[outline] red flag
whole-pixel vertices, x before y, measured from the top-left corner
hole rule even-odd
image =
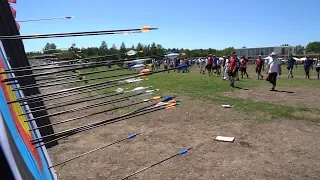
[[[20,25],[17,21],[16,23],[17,29],[20,30]]]
[[[16,0],[8,0],[9,3],[16,3]]]
[[[10,8],[14,18],[16,18],[16,10],[10,6]]]

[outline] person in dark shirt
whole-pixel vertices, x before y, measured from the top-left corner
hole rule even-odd
[[[289,72],[288,78],[291,78],[289,77],[293,78],[293,69],[295,64],[296,66],[296,61],[293,57],[292,55],[291,55],[288,60],[287,63],[287,68]]]
[[[310,68],[311,68],[313,64],[313,61],[308,55],[307,58],[304,62],[304,68],[306,76],[306,78],[308,78],[309,80],[310,76]]]
[[[213,58],[211,54],[210,53],[207,59],[207,64],[205,68],[208,72],[209,76],[213,75],[212,74],[213,60]]]

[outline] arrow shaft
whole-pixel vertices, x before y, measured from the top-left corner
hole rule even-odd
[[[43,118],[55,116],[68,113],[82,111],[80,110],[85,110],[89,109],[106,105],[112,104],[118,102],[125,101],[123,100],[128,100],[129,98],[137,96],[142,94],[144,93],[139,93],[141,94],[136,94],[124,97],[123,97],[116,99],[108,101],[97,103],[85,106],[83,106],[71,109],[66,110],[53,113],[42,116],[39,116],[32,119],[27,120],[27,121],[31,121],[41,119]]]
[[[123,118],[129,117],[134,114],[146,111],[148,111],[150,110],[145,108],[145,106],[134,111],[117,117],[106,120],[100,121],[93,123],[82,126],[75,128],[73,128],[66,130],[55,133],[49,135],[43,136],[40,138],[36,138],[30,141],[33,142],[33,143],[40,140],[41,139],[46,139],[53,136],[59,136],[71,133],[74,131],[77,131],[83,129],[87,130],[95,128],[95,126],[98,126],[110,122],[117,120],[119,120]],[[162,108],[163,110],[163,107],[156,107],[158,108]],[[152,109],[157,109],[155,108],[154,108]],[[148,105],[147,107],[149,107]]]
[[[32,110],[28,112],[19,115],[24,115],[33,113],[41,111],[46,111],[52,109],[58,108],[61,107],[68,106],[85,102],[89,102],[91,101],[103,99],[105,98],[117,96],[122,94],[124,93],[117,93],[109,95],[105,95],[107,94],[104,92],[100,94],[103,94],[104,96],[95,95],[95,96],[90,98],[86,97],[82,98],[74,99],[66,101],[65,101],[62,103],[55,103],[54,106],[42,106],[42,108],[36,110]]]
[[[105,148],[119,143],[123,141],[128,140],[127,136],[126,138],[121,139],[106,145],[99,147],[84,153],[74,157],[66,160],[64,161],[49,167],[50,168],[58,166],[66,163],[79,158],[92,153]]]
[[[121,179],[122,180],[128,179],[129,178],[135,175],[144,171],[153,167],[162,163],[175,157],[179,155],[177,154],[174,155],[169,157],[163,160],[151,165],[141,169],[133,173],[128,175]]]
[[[20,23],[23,22],[30,22],[39,21],[54,20],[65,19],[69,19],[71,18],[63,17],[59,17],[55,18],[46,18],[36,19],[24,20],[16,21]]]
[[[127,105],[117,107],[105,110],[90,114],[88,114],[81,116],[76,117],[61,121],[54,123],[49,124],[42,126],[40,126],[36,128],[30,129],[30,131],[32,131],[38,129],[44,128],[49,126],[61,124],[77,120],[89,117],[100,114],[108,112],[119,109],[129,107],[140,104],[144,103],[144,101],[139,101],[141,102],[134,103]],[[121,102],[120,100],[119,102]]]
[[[13,88],[14,91],[21,90],[31,89],[38,88],[43,88],[47,87],[56,86],[67,84],[75,83],[79,82],[83,82],[83,80],[73,80],[75,81],[70,81],[62,82],[51,84],[36,85],[24,86],[17,88]],[[128,76],[129,75],[133,75],[137,74],[135,71],[134,73],[122,74],[110,76],[100,77],[88,79],[85,80],[88,81],[99,80],[104,79],[118,77]]]
[[[30,35],[23,35],[5,36],[0,36],[0,40],[6,40],[23,39],[35,39],[44,38],[63,37],[68,37],[79,36],[98,35],[116,34],[130,32],[130,33],[134,33],[141,32],[141,29],[126,29],[122,30],[116,30],[98,31],[79,32],[65,33],[60,33],[48,34]],[[148,30],[157,30],[157,28],[151,28]]]
[[[45,142],[42,141],[45,139],[47,138],[45,137],[38,138],[30,141],[35,144],[37,143],[44,142],[41,144],[36,146],[36,148],[38,148],[45,145],[55,141],[64,139],[75,134],[96,128],[110,124],[116,123],[124,120],[136,117],[147,114],[153,112],[158,111],[164,109],[162,108],[153,108],[155,109],[150,109],[147,111],[140,112],[142,111],[140,111],[125,117],[120,117],[114,118],[114,120],[105,121],[105,122],[98,124],[97,124],[94,126],[79,127],[76,129],[72,131],[66,132],[68,133],[61,134],[57,136],[55,134],[55,137],[57,137],[52,140]]]

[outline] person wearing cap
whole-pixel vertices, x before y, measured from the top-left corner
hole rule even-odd
[[[272,85],[271,91],[274,91],[276,86],[277,78],[278,73],[280,76],[281,74],[281,63],[282,63],[280,59],[278,58],[277,57],[277,53],[274,52],[273,51],[267,59],[268,59],[267,71],[268,77],[266,80],[270,82]]]
[[[287,62],[287,68],[289,72],[288,77],[289,79],[290,77],[293,78],[293,68],[295,64],[296,66],[296,61],[291,54]]]
[[[307,58],[304,62],[304,68],[306,76],[306,78],[308,78],[309,80],[310,76],[310,68],[312,68],[313,61],[309,56],[305,57]]]
[[[231,87],[235,87],[235,83],[236,69],[237,67],[236,62],[237,64],[236,60],[237,56],[236,58],[236,53],[234,52],[233,51],[229,60],[229,64],[228,73],[229,79],[231,83],[230,85]]]
[[[264,76],[263,76],[261,72],[262,72],[263,69],[264,71],[264,62],[262,58],[261,59],[261,55],[259,55],[257,60],[256,61],[256,72],[258,75],[257,80],[259,80],[261,76],[261,78],[262,80]]]

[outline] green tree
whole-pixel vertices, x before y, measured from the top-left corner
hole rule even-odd
[[[302,55],[305,50],[305,47],[301,45],[297,45],[294,49],[294,53],[297,55]]]
[[[150,50],[150,54],[154,56],[154,55],[158,55],[158,52],[157,47],[155,42],[154,41],[151,45]]]
[[[320,41],[313,41],[315,42],[310,42],[306,47],[306,52],[309,53],[320,53]]]
[[[46,54],[50,54],[58,52],[56,48],[58,47],[53,43],[46,43],[45,47],[43,49],[43,53]]]
[[[102,42],[99,48],[99,55],[104,55],[108,54],[108,46],[106,42],[107,41],[102,41]]]
[[[127,56],[125,54],[127,51],[126,47],[124,42],[123,41],[120,47],[119,51],[120,57],[119,55],[120,59],[123,59]]]

